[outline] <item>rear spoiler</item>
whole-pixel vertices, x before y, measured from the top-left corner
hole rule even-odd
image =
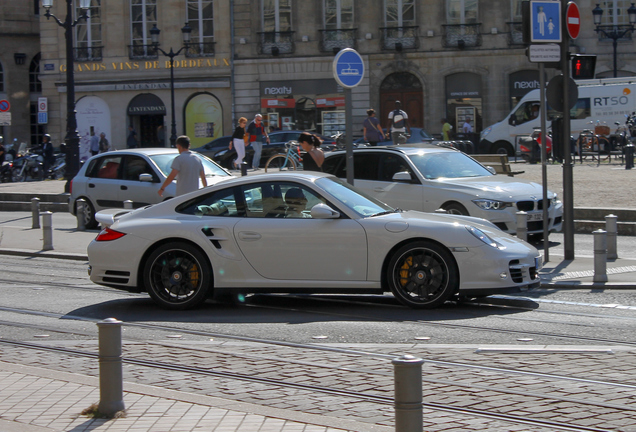
[[[132,209],[122,209],[114,208],[112,209],[107,209],[100,211],[95,214],[95,219],[101,226],[105,228],[110,226],[116,222],[119,218],[135,210]]]

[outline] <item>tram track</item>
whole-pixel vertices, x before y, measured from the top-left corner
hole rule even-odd
[[[127,357],[123,357],[122,362],[129,365],[195,375],[236,380],[270,386],[283,387],[294,390],[325,394],[337,397],[384,405],[394,405],[393,397],[363,392],[350,391],[336,388],[316,385],[311,385],[237,373],[212,370],[205,368],[173,364],[154,360],[149,360]],[[549,428],[553,430],[602,432],[611,430],[537,418],[495,412],[486,410],[455,406],[448,404],[429,402],[423,402],[422,406],[426,409],[466,416],[471,416],[525,425]],[[63,355],[78,356],[93,359],[98,359],[98,354],[80,350],[18,341],[0,340],[0,345],[10,345],[14,347],[41,350]],[[618,407],[605,404],[596,406],[613,409],[626,409],[623,407]],[[596,405],[587,403],[587,407]]]

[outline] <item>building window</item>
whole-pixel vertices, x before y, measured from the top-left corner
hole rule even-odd
[[[4,92],[4,73],[2,63],[0,63],[0,92]]]
[[[38,121],[38,102],[33,100],[30,104],[30,145],[32,146],[41,144],[43,140],[43,136],[45,132],[45,125],[39,124]],[[54,145],[59,145],[59,143],[54,143]]]
[[[131,14],[130,13],[131,29],[130,59],[158,58],[156,49],[152,45],[150,30],[157,22],[157,0],[130,0]]]
[[[461,49],[468,47],[475,47],[481,45],[481,34],[480,25],[478,22],[478,4],[477,0],[446,0],[446,20],[447,24],[443,26],[444,31],[443,40],[444,47],[455,47]]]
[[[291,24],[291,0],[262,0],[261,7],[261,23],[263,31],[260,33],[261,53],[275,55],[294,52],[294,48],[292,36],[293,34]]]
[[[38,53],[33,59],[30,64],[29,69],[29,88],[31,93],[42,93],[42,84],[39,79],[40,69],[40,53]]]
[[[354,15],[353,0],[324,0],[324,15],[325,29],[330,30],[334,30],[349,29],[353,28],[354,22]]]
[[[89,18],[85,20],[80,20],[76,26],[75,33],[76,47],[74,48],[75,60],[82,61],[98,61],[102,59],[102,48],[101,21],[101,0],[91,0],[90,8],[88,12]],[[81,16],[81,10],[76,3],[75,16],[77,17]]]
[[[415,17],[415,0],[385,0],[384,22],[386,27],[382,29],[382,48],[400,51],[409,48],[417,48],[418,44],[417,29]]]
[[[477,23],[478,9],[478,4],[477,0],[447,0],[447,24],[473,24]]]
[[[187,21],[192,29],[191,38],[191,44],[188,49],[187,54],[188,57],[210,56],[214,55],[214,37],[213,4],[213,0],[186,0],[187,12]]]
[[[324,0],[324,29],[321,36],[321,50],[328,52],[336,52],[344,48],[355,48],[356,30],[354,27],[354,15],[353,0]]]
[[[509,39],[508,41],[510,45],[519,45],[523,44],[523,36],[522,29],[523,25],[522,18],[522,2],[525,0],[511,0],[511,17],[510,22],[507,23],[509,27]]]
[[[40,0],[34,0],[34,13],[35,15],[39,15],[39,6]]]
[[[627,11],[634,0],[609,0],[607,1],[601,1],[599,4],[603,11],[601,25],[629,25],[629,17]]]

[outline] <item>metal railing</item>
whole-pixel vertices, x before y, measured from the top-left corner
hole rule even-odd
[[[259,32],[260,44],[259,50],[261,54],[270,54],[274,55],[283,54],[289,54],[295,52],[295,47],[293,38],[294,31],[286,31],[284,32]]]
[[[481,46],[482,42],[481,29],[481,24],[459,24],[453,25],[450,24],[442,26],[444,35],[443,33],[442,43],[445,48],[464,48]]]
[[[382,32],[382,38],[381,45],[382,49],[386,50],[415,49],[419,48],[418,26],[404,26],[402,27],[391,27],[379,28]]]
[[[357,29],[336,29],[332,30],[328,29],[318,30],[321,32],[320,49],[323,52],[332,52],[336,49],[340,50],[346,48],[356,48],[356,35]]]
[[[189,43],[187,48],[185,52],[185,56],[190,58],[195,57],[210,57],[215,55],[215,42],[207,42],[203,43]]]
[[[523,38],[523,22],[507,22],[509,30],[508,45],[524,45]]]
[[[92,47],[77,47],[73,48],[74,52],[74,59],[77,61],[102,61],[102,54],[103,46],[94,46]]]
[[[151,44],[152,45],[144,45],[138,44],[140,45],[134,44],[136,45],[128,45],[129,51],[129,59],[158,59],[158,52],[155,46]]]

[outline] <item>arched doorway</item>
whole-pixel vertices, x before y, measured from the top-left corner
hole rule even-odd
[[[415,127],[423,128],[423,93],[422,84],[416,76],[407,72],[398,72],[389,75],[384,79],[380,87],[380,115],[379,119],[384,127],[387,123],[388,115],[395,107],[395,101],[399,99],[403,110],[407,113],[410,126]]]
[[[159,143],[159,138],[157,133],[158,127],[164,125],[164,117],[166,114],[166,107],[160,98],[153,94],[149,93],[143,93],[134,97],[129,104],[127,111],[130,118],[129,125],[132,125],[138,133],[139,143],[140,147],[147,147],[166,146],[162,143]]]
[[[217,97],[210,93],[206,92],[193,94],[186,102],[186,106],[184,112],[185,133],[191,138],[191,148],[197,148],[217,138],[223,137],[223,111],[221,103]],[[170,132],[166,136],[172,133]]]

